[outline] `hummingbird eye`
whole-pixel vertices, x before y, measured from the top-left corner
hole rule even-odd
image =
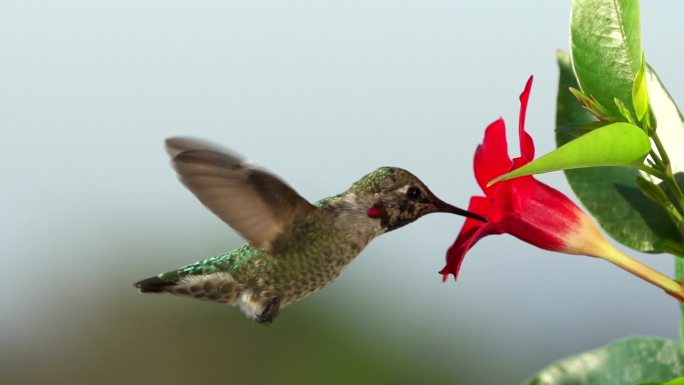
[[[421,190],[418,188],[414,186],[413,186],[409,188],[408,188],[406,192],[407,197],[412,200],[416,200],[420,198],[421,196]]]

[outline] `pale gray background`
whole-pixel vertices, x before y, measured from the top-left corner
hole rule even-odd
[[[479,191],[472,174],[472,154],[487,124],[502,115],[515,128],[519,106],[517,97],[530,73],[536,77],[528,114],[528,131],[535,137],[539,154],[552,150],[557,74],[555,51],[568,48],[569,1],[338,1],[48,1],[4,0],[0,5],[0,244],[3,281],[0,299],[0,372],[11,372],[20,383],[48,383],[47,377],[86,383],[109,383],[110,377],[76,375],[118,339],[135,351],[137,346],[115,327],[104,340],[96,332],[112,312],[129,318],[128,305],[138,306],[136,313],[176,311],[161,323],[183,322],[194,310],[209,311],[205,322],[227,328],[246,321],[235,310],[169,297],[140,297],[130,285],[136,280],[240,245],[238,236],[208,212],[178,183],[161,147],[164,137],[188,134],[222,143],[279,174],[311,201],[342,191],[362,175],[383,164],[409,168],[443,198],[462,207]],[[330,312],[321,328],[334,333],[346,327],[378,349],[403,351],[409,362],[430,362],[447,382],[475,384],[516,383],[556,359],[633,334],[677,338],[678,310],[675,302],[659,290],[602,261],[545,252],[507,236],[485,238],[468,254],[459,283],[442,284],[437,271],[444,265],[443,255],[462,225],[462,217],[434,215],[376,240],[332,286],[281,314],[274,326],[256,332],[278,334],[279,325],[294,324],[311,314]],[[677,100],[684,100],[681,1],[643,2],[644,39],[647,57]],[[671,256],[642,254],[641,258],[662,271],[672,273]],[[557,173],[541,179],[569,193],[563,176]],[[164,338],[170,340],[187,332],[180,326]],[[227,378],[245,368],[225,366]],[[253,348],[268,350],[269,344],[255,340]],[[125,376],[111,383],[139,383]],[[115,369],[125,374],[129,363]]]

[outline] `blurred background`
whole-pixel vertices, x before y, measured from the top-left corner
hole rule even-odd
[[[467,256],[459,282],[442,283],[437,272],[464,219],[435,214],[374,241],[335,283],[308,299],[284,310],[270,327],[259,326],[231,307],[165,295],[140,295],[132,282],[237,247],[244,241],[207,210],[177,181],[161,145],[171,135],[190,135],[215,141],[276,172],[311,201],[346,190],[351,183],[377,166],[392,165],[410,169],[445,200],[465,208],[471,195],[480,193],[472,173],[472,156],[487,124],[502,115],[515,128],[519,109],[518,97],[530,73],[536,77],[528,115],[528,131],[535,137],[539,154],[552,150],[557,81],[556,50],[568,48],[569,1],[338,1],[119,1],[115,2],[4,0],[0,5],[0,252],[3,279],[0,294],[0,369],[3,384],[417,384],[516,384],[555,360],[632,334],[677,338],[679,308],[669,296],[603,261],[544,252],[508,236],[484,238]],[[642,2],[645,53],[677,101],[684,101],[683,52],[672,43],[682,32],[679,0]],[[670,255],[636,255],[661,271],[674,271]],[[561,173],[541,177],[564,192],[571,193]]]

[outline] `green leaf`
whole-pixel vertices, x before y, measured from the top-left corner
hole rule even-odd
[[[636,337],[615,342],[605,347],[576,355],[565,359],[546,368],[525,383],[531,385],[630,385],[653,382],[658,383],[671,380],[684,374],[684,357],[675,341],[656,338]]]
[[[615,98],[614,101],[615,104],[623,118],[628,122],[632,124],[638,124],[638,122],[632,115],[632,114],[629,109],[622,101],[622,100]]]
[[[614,123],[596,129],[559,147],[555,150],[538,158],[524,166],[499,177],[490,182],[490,185],[502,180],[506,180],[521,176],[544,173],[553,171],[600,166],[638,166],[642,164],[644,159],[651,149],[649,136],[640,127],[627,123]]]
[[[639,176],[636,181],[637,186],[639,187],[642,193],[661,206],[667,209],[676,210],[675,206],[670,200],[665,192],[657,185],[650,180],[643,177]]]
[[[636,181],[639,171],[633,168],[619,167],[600,167],[587,169],[567,170],[565,174],[574,192],[586,208],[595,218],[604,230],[620,243],[637,250],[647,252],[665,252],[663,244],[668,239],[681,242],[680,234],[665,209],[641,193]],[[589,112],[585,110],[569,91],[569,87],[578,87],[571,66],[569,56],[561,51],[558,56],[560,73],[556,120],[556,127],[579,126],[586,127],[591,122],[596,120]],[[651,86],[651,80],[648,87],[654,113],[664,106],[657,106],[655,100],[662,99],[662,93]],[[558,130],[556,134],[556,139],[559,146],[575,138],[572,134]],[[670,116],[673,110],[668,109]],[[665,129],[662,125],[659,129]]]
[[[684,385],[684,377],[679,377],[677,378],[672,380],[665,383],[666,382],[644,382],[637,384],[640,385]]]
[[[647,71],[646,63],[644,54],[642,53],[641,65],[634,81],[632,91],[632,100],[637,119],[641,122],[649,109],[649,99],[648,94],[647,79],[646,75]]]
[[[635,0],[574,0],[572,5],[571,28],[571,53],[574,70],[582,90],[587,94],[595,97],[599,103],[610,110],[613,115],[618,115],[619,111],[614,103],[615,98],[629,103],[632,99],[632,85],[641,64],[642,47],[639,2]]]

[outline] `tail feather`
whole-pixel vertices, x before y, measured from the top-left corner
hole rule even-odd
[[[175,286],[177,282],[173,280],[169,280],[161,278],[159,276],[155,276],[140,281],[134,284],[135,287],[139,289],[141,293],[151,292],[153,293],[158,292],[162,292],[167,291],[166,289],[170,287]]]

